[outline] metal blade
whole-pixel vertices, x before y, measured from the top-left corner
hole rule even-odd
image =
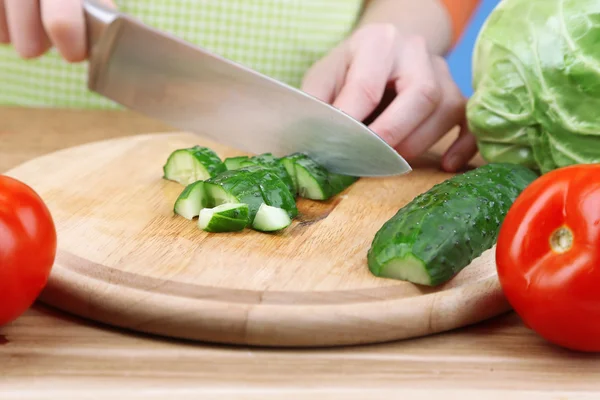
[[[88,1],[85,5],[90,44],[89,89],[115,101],[128,108],[164,122],[178,129],[196,133],[239,150],[254,153],[272,152],[276,157],[302,151],[335,173],[357,176],[385,176],[401,174],[411,171],[409,164],[392,148],[366,126],[333,107],[303,92],[167,34],[147,26],[129,17]]]

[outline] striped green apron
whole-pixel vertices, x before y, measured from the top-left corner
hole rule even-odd
[[[116,0],[119,9],[154,27],[171,33],[288,84],[298,87],[307,69],[350,33],[362,7],[362,0]],[[87,63],[70,64],[60,58],[57,51],[53,49],[39,59],[21,60],[10,45],[0,45],[0,104],[29,106],[87,108],[121,108],[117,104],[86,89]]]

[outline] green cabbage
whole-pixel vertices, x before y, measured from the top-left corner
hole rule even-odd
[[[503,0],[493,11],[484,24],[476,41],[473,57],[473,96],[468,100],[467,117],[469,126],[476,137],[481,156],[489,162],[505,162],[522,164],[545,173],[556,168],[574,164],[600,162],[600,0]]]

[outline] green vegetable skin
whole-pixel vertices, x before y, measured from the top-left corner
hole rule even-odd
[[[273,169],[288,188],[289,191],[295,196],[297,192],[292,179],[288,172],[278,158],[274,157],[271,153],[266,153],[251,157],[244,157],[244,156],[227,159],[228,169],[232,170],[252,166],[261,166]]]
[[[198,227],[203,230],[209,232],[235,232],[243,230],[248,225],[249,215],[249,209],[247,204],[231,203],[224,203],[212,208],[204,208],[199,212]]]
[[[171,153],[163,167],[163,178],[187,185],[200,180],[204,180],[216,175],[226,170],[225,165],[214,151],[208,148],[199,146],[175,150]]]
[[[409,281],[421,285],[436,286],[448,281],[480,255],[495,244],[500,226],[508,210],[516,198],[538,175],[528,168],[515,164],[489,164],[453,177],[435,186],[428,191],[416,197],[387,221],[375,235],[367,258],[370,271],[376,276]]]
[[[315,200],[326,200],[338,194],[355,182],[359,178],[332,173],[314,161],[304,154],[297,153],[283,158],[282,163],[287,171],[295,176],[294,180],[294,184],[300,197]]]
[[[474,93],[467,104],[467,116],[469,127],[476,136],[482,157],[490,162],[509,162],[531,167],[543,173],[572,164],[600,162],[600,119],[597,114],[600,109],[600,25],[597,20],[600,13],[600,0],[503,0],[488,17],[476,41],[473,57],[473,81]]]
[[[182,216],[187,219],[191,220],[199,215],[200,211],[205,207],[209,206],[209,200],[207,199],[204,187],[204,181],[197,181],[188,185],[187,185],[178,197],[174,205],[174,212]]]
[[[210,201],[217,205],[226,202],[246,203],[249,208],[249,220],[247,224],[251,225],[259,208],[264,203],[271,206],[285,209],[293,219],[298,213],[295,200],[285,184],[272,169],[255,165],[235,170],[227,171],[207,180],[205,185]]]
[[[293,154],[287,157],[276,158],[270,152],[251,157],[243,156],[226,158],[223,162],[211,149],[196,146],[191,148],[175,150],[169,157],[164,167],[164,177],[182,183],[188,182],[175,203],[174,212],[190,220],[201,215],[201,229],[215,232],[239,229],[239,221],[232,223],[227,216],[220,213],[213,214],[213,208],[220,210],[221,205],[242,204],[247,206],[248,214],[245,226],[262,231],[269,232],[287,227],[298,214],[296,196],[319,200],[326,200],[339,193],[355,182],[358,178],[331,173],[304,154]],[[259,219],[255,224],[257,213]]]

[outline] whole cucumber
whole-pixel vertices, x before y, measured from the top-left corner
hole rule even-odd
[[[375,236],[367,255],[369,269],[375,276],[403,280],[422,285],[436,286],[448,281],[480,255],[495,244],[501,223],[516,198],[538,175],[530,169],[516,164],[500,163],[493,163],[462,173],[434,186],[426,192],[419,195],[396,213],[392,218],[385,222]]]

